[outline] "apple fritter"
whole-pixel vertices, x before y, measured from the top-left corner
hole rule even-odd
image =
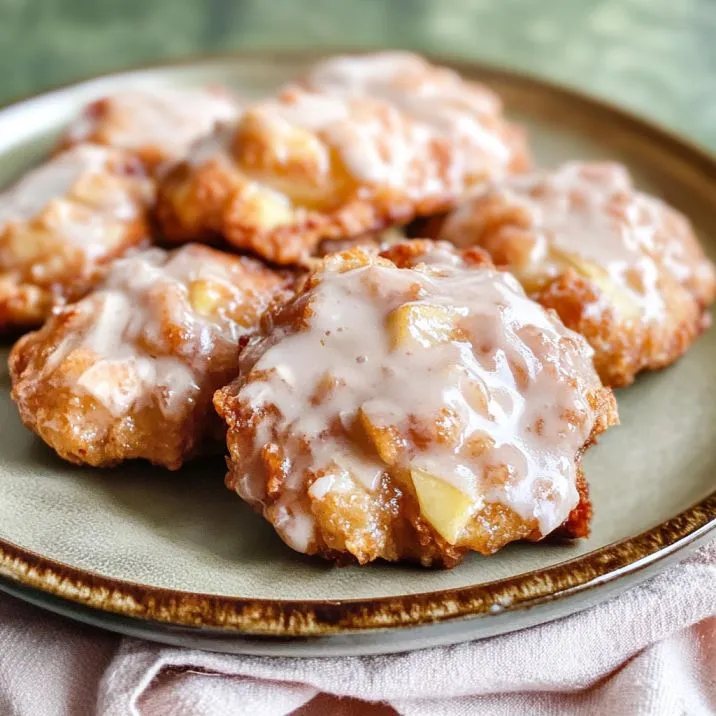
[[[11,188],[0,194],[0,332],[27,329],[41,324],[54,308],[81,297],[102,277],[111,262],[129,250],[148,242],[147,209],[154,195],[153,186],[137,158],[123,151],[90,145],[81,145],[62,153],[25,176]]]
[[[406,53],[381,53],[367,56],[335,58],[316,65],[301,83],[284,88],[275,98],[246,106],[235,126],[223,128],[194,147],[186,160],[173,169],[160,183],[157,216],[167,239],[178,242],[223,240],[280,264],[305,263],[321,242],[373,232],[452,208],[465,192],[489,178],[527,167],[528,162],[523,133],[503,119],[499,98],[483,86],[462,80],[455,72],[430,65],[420,57]]]
[[[213,131],[217,123],[236,120],[239,112],[239,101],[230,93],[221,87],[199,88],[178,88],[156,87],[151,89],[126,90],[98,99],[86,106],[78,119],[72,123],[60,141],[60,149],[80,143],[89,142],[128,150],[138,155],[148,168],[155,169],[165,162],[177,161],[185,156],[194,142]]]
[[[528,298],[512,275],[495,270],[485,253],[474,249],[461,256],[446,246],[423,263],[412,261],[421,242],[413,242],[402,254],[399,246],[389,249],[399,264],[362,247],[327,257],[308,277],[293,299],[268,311],[258,332],[241,351],[239,378],[215,394],[215,406],[228,425],[228,487],[261,512],[288,545],[298,551],[340,561],[406,560],[453,567],[470,549],[489,555],[513,540],[538,540],[555,533],[575,537],[587,534],[590,510],[581,463],[582,454],[601,432],[618,421],[613,391],[603,387],[592,365],[592,351],[582,337],[564,327],[556,316]],[[416,265],[403,269],[402,260]]]
[[[541,172],[492,183],[442,220],[435,222],[431,235],[462,247],[474,245],[486,248],[497,265],[514,273],[532,298],[557,312],[567,326],[585,336],[595,350],[595,364],[604,383],[615,387],[629,385],[640,370],[664,368],[684,353],[710,322],[707,307],[715,300],[716,277],[712,263],[707,259],[687,219],[661,200],[636,191],[625,168],[617,164],[571,162],[552,172]]]
[[[11,390],[22,420],[63,458],[78,465],[111,466],[128,459],[141,458],[174,470],[189,458],[222,444],[224,430],[211,405],[213,392],[236,376],[239,340],[255,328],[265,307],[292,284],[293,276],[272,270],[253,259],[224,254],[202,246],[190,245],[171,253],[155,248],[115,262],[102,286],[85,298],[56,312],[39,331],[24,336],[13,348],[10,358]]]

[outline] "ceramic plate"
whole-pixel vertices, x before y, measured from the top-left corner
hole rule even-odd
[[[304,655],[392,652],[494,635],[559,617],[599,601],[645,577],[704,540],[716,523],[716,330],[712,330],[674,368],[644,377],[618,395],[623,426],[610,431],[585,460],[595,509],[592,537],[572,545],[516,544],[489,558],[473,555],[451,572],[381,564],[339,569],[289,551],[266,524],[223,486],[223,461],[200,462],[175,474],[139,463],[106,472],[66,465],[21,426],[9,397],[6,369],[0,375],[0,587],[42,606],[108,628],[162,641],[231,652]],[[709,252],[716,256],[716,164],[707,155],[662,131],[610,107],[533,79],[461,64],[464,74],[486,81],[504,96],[509,111],[528,126],[538,161],[548,165],[572,157],[615,158],[629,165],[641,186],[665,198],[692,217]],[[227,83],[246,95],[260,95],[296,73],[313,57],[275,54],[212,59],[115,75],[68,87],[12,105],[0,112],[0,181],[10,181],[45,152],[60,128],[90,99],[121,87]]]

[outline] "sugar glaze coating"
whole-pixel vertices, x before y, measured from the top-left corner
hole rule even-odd
[[[507,168],[514,159],[509,141],[503,134],[503,127],[500,118],[502,107],[499,97],[485,86],[474,82],[467,82],[457,73],[447,68],[432,65],[420,56],[407,52],[381,52],[364,56],[338,56],[319,63],[309,72],[304,84],[310,89],[345,98],[370,97],[384,101],[397,108],[417,123],[440,135],[450,138],[466,150],[459,160],[465,163],[466,175],[484,174],[486,162]]]
[[[142,457],[173,469],[204,448],[206,442],[223,434],[210,406],[213,391],[236,375],[239,338],[254,329],[264,308],[292,279],[250,259],[226,255],[205,247],[189,245],[173,253],[153,249],[116,262],[100,289],[53,316],[41,330],[23,338],[14,348],[10,358],[13,395],[25,423],[68,460],[95,465],[111,465],[130,458]]]
[[[186,154],[193,143],[213,130],[217,123],[235,120],[240,110],[239,101],[223,88],[184,88],[156,87],[144,90],[137,89],[125,90],[92,102],[70,126],[60,142],[62,147],[89,142],[130,150],[153,166],[162,162],[179,160]]]
[[[230,468],[228,484],[264,514],[285,541],[297,551],[327,554],[345,549],[363,563],[377,557],[453,563],[468,548],[490,553],[512,539],[542,537],[561,527],[578,503],[579,456],[587,443],[615,417],[612,393],[603,389],[591,363],[591,351],[584,340],[527,297],[513,278],[488,266],[468,267],[456,256],[404,269],[361,248],[328,257],[295,299],[265,323],[263,335],[254,337],[242,353],[239,381],[217,394],[216,405],[229,424]],[[354,535],[341,534],[341,506],[324,511],[322,503],[350,493],[345,523],[361,523]],[[426,493],[445,496],[448,515],[427,517]],[[372,504],[359,519],[352,514],[365,501]],[[497,505],[500,524],[488,524]]]
[[[275,97],[247,105],[235,126],[219,129],[213,137],[197,144],[183,163],[161,182],[157,214],[166,236],[175,241],[224,239],[278,263],[304,263],[323,239],[338,239],[375,231],[453,207],[467,189],[485,180],[525,166],[528,162],[522,134],[503,119],[499,100],[486,88],[463,80],[449,70],[434,67],[415,55],[387,54],[337,58],[316,65],[301,82],[282,88]],[[379,76],[377,70],[384,64],[393,70]]]
[[[709,322],[705,309],[713,300],[716,289],[715,268],[705,256],[686,218],[656,198],[635,190],[627,170],[618,164],[570,162],[557,169],[517,176],[487,185],[444,220],[435,236],[461,247],[477,245],[488,250],[496,264],[513,272],[536,300],[557,310],[567,325],[585,335],[598,353],[594,359],[604,381],[613,385],[627,385],[639,370],[666,366],[684,352]]]
[[[110,262],[130,249],[147,242],[149,233],[146,218],[147,209],[154,197],[154,188],[137,159],[119,150],[89,145],[81,145],[64,152],[28,173],[13,186],[0,195],[0,329],[38,325],[57,306],[80,297],[102,276]]]

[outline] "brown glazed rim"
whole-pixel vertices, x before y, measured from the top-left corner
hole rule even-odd
[[[314,601],[251,599],[195,593],[148,586],[115,579],[60,563],[0,539],[0,577],[96,610],[171,625],[223,630],[228,633],[281,637],[310,637],[377,629],[413,626],[519,610],[588,590],[640,570],[698,541],[716,527],[716,491],[701,501],[650,530],[557,565],[484,584],[434,592],[355,600]],[[592,114],[648,137],[711,179],[716,179],[716,157],[672,133],[608,103],[529,75],[429,55],[433,60],[471,74],[477,74],[489,84],[491,80],[533,89],[580,106]],[[87,79],[110,78],[165,67],[210,63],[229,59],[308,60],[332,53],[327,50],[320,53],[275,51],[235,53],[159,63]],[[47,91],[55,91],[83,83],[73,82]],[[11,104],[40,96],[36,94]],[[359,52],[366,48],[347,48]]]

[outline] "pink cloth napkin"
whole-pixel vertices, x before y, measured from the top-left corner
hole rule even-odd
[[[646,583],[592,609],[552,623],[508,635],[450,647],[387,656],[315,659],[228,656],[168,647],[116,636],[51,616],[11,598],[0,598],[0,714],[6,716],[233,716],[239,714],[279,715],[295,713],[301,716],[367,714],[382,716],[396,712],[410,716],[533,714],[716,715],[716,541],[689,558]]]

